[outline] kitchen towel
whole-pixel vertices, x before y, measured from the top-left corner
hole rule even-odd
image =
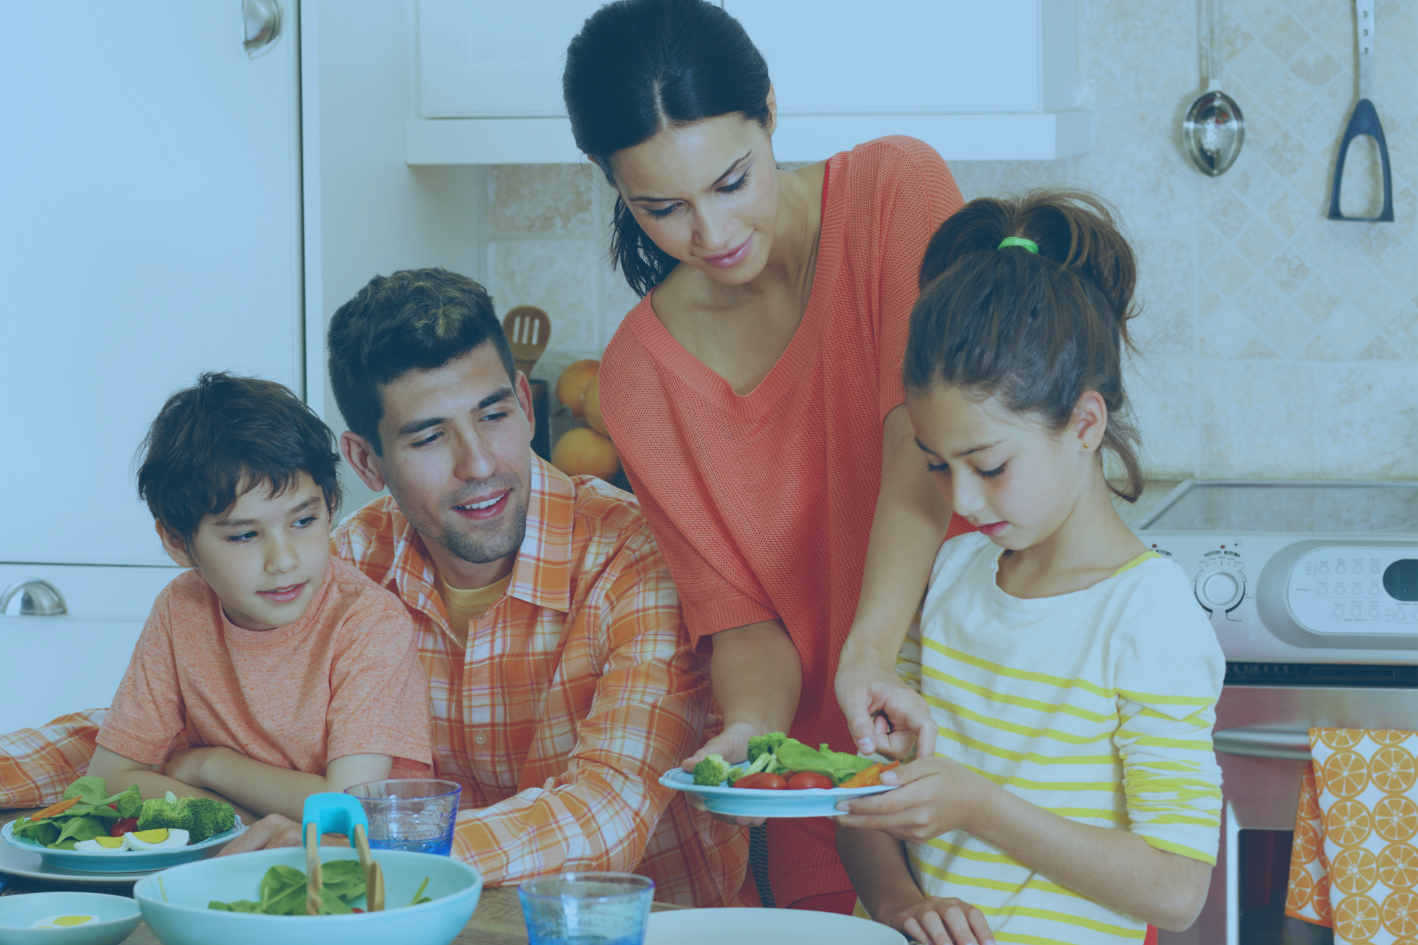
[[[1348,945],[1418,945],[1418,810],[1418,733],[1393,730],[1345,729],[1310,729],[1311,757],[1303,776],[1293,841],[1286,914],[1333,929],[1336,941]]]

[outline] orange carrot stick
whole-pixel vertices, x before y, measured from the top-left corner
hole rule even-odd
[[[845,788],[853,788],[879,785],[881,773],[898,766],[899,762],[893,762],[885,765],[877,763],[857,773],[839,786]]]
[[[63,813],[80,802],[80,798],[76,797],[61,801],[55,804],[45,808],[30,818],[30,822],[38,822]]]

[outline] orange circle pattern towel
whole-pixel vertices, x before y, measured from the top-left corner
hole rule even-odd
[[[1310,729],[1312,759],[1306,766],[1295,827],[1286,910],[1288,915],[1334,929],[1336,941],[1348,945],[1418,945],[1418,752],[1418,733],[1390,730]]]

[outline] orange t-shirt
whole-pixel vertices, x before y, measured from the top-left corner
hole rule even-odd
[[[327,575],[305,615],[297,623],[267,631],[245,631],[229,622],[215,593],[195,569],[179,575],[159,595],[97,738],[100,746],[150,766],[167,763],[184,734],[187,747],[223,746],[272,766],[323,776],[330,759],[358,753],[384,754],[395,758],[390,777],[426,777],[431,770],[428,685],[417,655],[413,625],[402,603],[346,562],[332,557]]]
[[[623,463],[680,590],[686,623],[697,645],[717,631],[775,618],[782,619],[802,658],[803,687],[791,734],[808,744],[855,752],[832,688],[838,656],[855,614],[881,475],[883,419],[904,400],[901,367],[921,261],[930,235],[964,203],[944,161],[931,147],[912,138],[888,136],[836,155],[827,162],[820,241],[812,290],[801,324],[777,363],[757,388],[743,397],[685,350],[656,318],[649,295],[628,314],[605,352],[600,374],[601,406]],[[778,905],[851,887],[836,854],[831,820],[770,819],[769,871]]]

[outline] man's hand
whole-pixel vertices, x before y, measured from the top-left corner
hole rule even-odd
[[[902,785],[896,790],[842,802],[837,807],[850,813],[837,819],[845,827],[879,830],[899,840],[910,843],[923,843],[955,828],[969,828],[987,808],[993,792],[1000,790],[992,782],[971,772],[958,762],[943,757],[933,756],[920,759],[881,774],[881,783]]]
[[[932,945],[996,945],[984,915],[978,909],[956,898],[927,898],[892,916],[883,919],[883,923],[902,932],[915,941]]]
[[[938,727],[924,699],[902,681],[893,668],[875,659],[848,658],[844,652],[834,684],[838,702],[847,720],[850,734],[862,753],[878,752],[892,758],[904,758],[915,744],[917,757],[925,758],[934,754]]]

